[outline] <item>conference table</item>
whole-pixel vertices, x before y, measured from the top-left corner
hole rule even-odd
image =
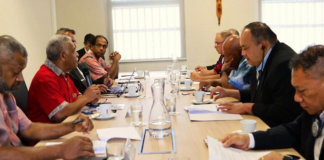
[[[188,113],[183,108],[192,105],[191,101],[196,97],[192,96],[194,91],[184,93],[191,93],[188,95],[183,95],[181,90],[177,97],[176,108],[178,115],[171,116],[172,127],[174,131],[176,148],[176,155],[182,155],[190,158],[190,160],[208,160],[208,148],[205,144],[204,140],[208,135],[216,139],[221,138],[227,134],[242,128],[239,120],[235,121],[190,121]],[[96,130],[98,129],[114,127],[127,127],[131,126],[131,117],[125,117],[131,103],[143,103],[143,122],[148,122],[150,110],[153,102],[153,98],[151,92],[151,85],[156,78],[162,78],[167,76],[164,71],[150,71],[150,80],[146,81],[146,98],[126,98],[122,97],[116,98],[108,98],[108,101],[114,104],[125,104],[124,110],[117,110],[115,118],[107,120],[93,120],[94,128],[91,133],[86,135],[77,132],[73,132],[58,139],[41,141],[35,146],[43,146],[48,142],[62,142],[65,140],[74,136],[84,136],[88,137],[92,140],[99,140]],[[164,152],[172,150],[172,140],[171,136],[161,139],[151,138],[147,131],[143,145],[143,152]],[[131,140],[136,149],[136,153],[135,160],[166,160],[170,157],[171,153],[161,154],[137,154],[139,147],[140,141],[136,140]],[[263,131],[269,128],[262,120],[257,117],[250,115],[241,115],[245,119],[257,120],[256,130]],[[284,154],[291,154],[303,157],[292,148],[287,149],[281,149],[273,150]],[[125,139],[111,139],[106,143],[125,143]],[[228,97],[215,101],[218,102],[235,101],[235,99]],[[148,128],[147,124],[146,126],[135,127],[140,136],[144,128]],[[74,115],[67,118],[65,122],[73,121],[77,115]],[[166,84],[166,93],[171,87],[170,83]],[[118,76],[130,74],[129,72],[124,72]],[[192,85],[198,89],[198,84],[196,83]],[[259,152],[261,151],[248,150],[248,152]],[[205,98],[210,98],[207,94]]]

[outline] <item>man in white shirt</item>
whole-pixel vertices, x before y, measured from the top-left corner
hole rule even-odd
[[[254,132],[250,134],[230,134],[219,140],[223,143],[224,147],[232,147],[244,150],[249,149],[268,149],[295,148],[305,159],[316,159],[314,160],[324,159],[324,148],[322,147],[324,136],[322,132],[324,119],[324,66],[324,45],[315,45],[308,48],[298,55],[293,58],[290,63],[290,67],[292,68],[292,78],[291,82],[295,89],[296,90],[294,98],[296,102],[299,102],[301,106],[305,111],[292,122],[275,127],[264,131]],[[291,159],[290,157],[282,155],[276,152],[273,152],[259,159],[262,160],[282,160]]]

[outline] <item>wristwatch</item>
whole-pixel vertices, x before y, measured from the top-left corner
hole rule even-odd
[[[229,70],[222,70],[219,72],[220,76],[221,77],[222,77],[222,73],[225,72],[228,76],[229,74]]]

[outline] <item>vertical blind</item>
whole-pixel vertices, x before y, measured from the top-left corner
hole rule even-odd
[[[285,43],[295,50],[298,54],[302,50],[304,50],[307,46],[317,44],[324,44],[324,0],[261,0],[261,15],[262,21],[269,25],[277,35],[279,40],[280,41]]]
[[[118,51],[123,55],[121,59],[125,61],[144,60],[150,60],[167,59],[171,58],[174,54],[178,57],[183,57],[182,48],[182,34],[181,30],[183,30],[180,13],[181,4],[179,0],[145,0],[147,1],[139,0],[111,0],[111,9],[113,49]]]

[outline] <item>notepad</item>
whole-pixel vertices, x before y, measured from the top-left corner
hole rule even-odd
[[[249,152],[230,147],[228,148],[223,147],[223,144],[217,140],[209,136],[207,136],[208,144],[209,160],[237,160],[235,159],[244,160],[258,159],[261,157],[266,155],[270,153],[271,152]]]
[[[141,138],[140,136],[134,127],[116,127],[118,128],[113,128],[97,129],[97,133],[100,140],[101,141],[107,142],[109,140],[113,138],[123,138],[127,139],[127,138],[135,140],[141,140]]]
[[[102,154],[106,155],[106,147],[107,143],[102,141],[92,141],[93,145],[93,149],[96,155],[98,155]],[[49,142],[44,145],[46,146],[50,146],[62,144],[64,142]]]

